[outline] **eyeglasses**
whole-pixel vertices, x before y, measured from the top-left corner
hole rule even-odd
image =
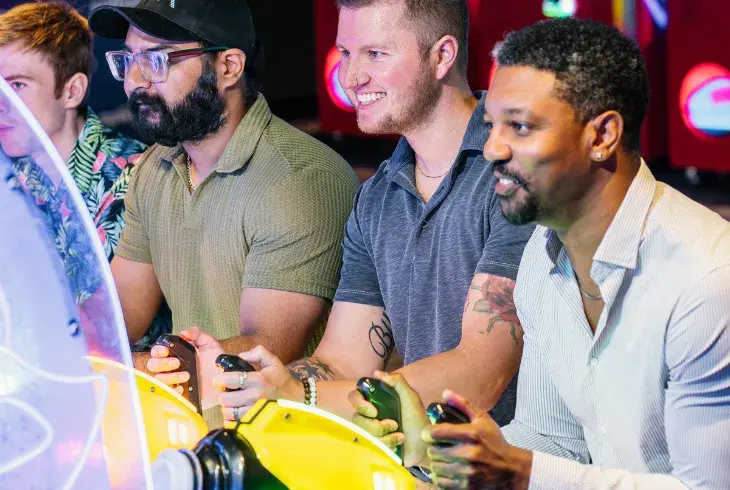
[[[213,46],[215,47],[185,49],[171,52],[155,51],[150,51],[135,53],[131,53],[127,51],[111,51],[106,53],[106,58],[111,72],[114,78],[119,81],[124,81],[133,63],[135,62],[143,77],[148,81],[154,83],[163,82],[167,79],[171,59],[188,56],[198,56],[207,52],[222,51],[229,49],[223,46]]]

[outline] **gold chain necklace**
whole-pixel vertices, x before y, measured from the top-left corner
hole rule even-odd
[[[190,191],[193,192],[195,191],[195,185],[194,185],[192,180],[191,165],[191,160],[189,155],[187,155],[186,166],[186,171],[187,181]]]
[[[434,176],[426,174],[420,167],[421,166],[417,163],[416,162],[416,167],[419,172],[424,176],[427,178],[436,179],[436,178],[440,178],[444,176],[449,173],[450,169],[450,167],[447,171],[440,175]]]

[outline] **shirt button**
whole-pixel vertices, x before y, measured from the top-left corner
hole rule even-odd
[[[590,365],[593,367],[597,366],[598,362],[598,359],[596,357],[592,357],[590,361]]]
[[[601,426],[600,429],[601,434],[605,435],[607,432],[606,428],[604,427],[606,426]]]
[[[421,225],[421,229],[424,230],[426,229],[428,225],[428,221],[427,220],[423,220]]]

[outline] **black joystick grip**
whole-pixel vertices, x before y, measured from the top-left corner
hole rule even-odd
[[[448,423],[455,424],[471,423],[469,417],[462,411],[446,403],[432,403],[427,407],[426,412],[428,417],[432,424]],[[436,445],[444,447],[449,447],[455,444],[443,442]]]
[[[251,364],[235,355],[227,354],[222,354],[217,357],[215,362],[220,372],[252,372],[256,370]],[[226,388],[225,391],[233,391],[230,389]]]
[[[394,420],[398,425],[398,430],[402,431],[400,400],[398,395],[394,388],[376,379],[364,377],[357,381],[357,388],[364,398],[376,408],[377,412],[377,420],[383,420],[387,419]],[[403,454],[403,445],[395,447],[395,452],[402,460]]]
[[[427,414],[432,424],[447,423],[455,424],[464,423],[470,423],[470,420],[468,416],[460,410],[448,404],[442,403],[432,403],[427,408]]]
[[[196,351],[194,346],[184,339],[176,335],[168,334],[162,334],[154,343],[168,348],[171,356],[180,360],[180,367],[177,371],[187,371],[190,375],[189,382],[181,384],[183,388],[183,396],[194,405],[199,413],[202,413],[200,398]]]

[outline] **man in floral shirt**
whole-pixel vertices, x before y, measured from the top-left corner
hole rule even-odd
[[[35,116],[64,160],[85,202],[109,260],[113,257],[124,223],[124,199],[136,159],[145,151],[146,145],[105,128],[99,118],[86,104],[90,76],[93,65],[92,36],[87,20],[67,4],[58,2],[25,3],[0,15],[0,74]],[[15,113],[0,106],[0,148],[13,159],[17,181],[35,200],[56,237],[56,245],[65,267],[77,303],[81,303],[93,294],[99,284],[92,283],[97,275],[85,273],[90,263],[88,246],[83,244],[83,234],[71,228],[76,220],[68,220],[67,194],[60,184],[60,176],[32,157],[38,141]],[[167,327],[163,314],[140,343],[145,346]]]

